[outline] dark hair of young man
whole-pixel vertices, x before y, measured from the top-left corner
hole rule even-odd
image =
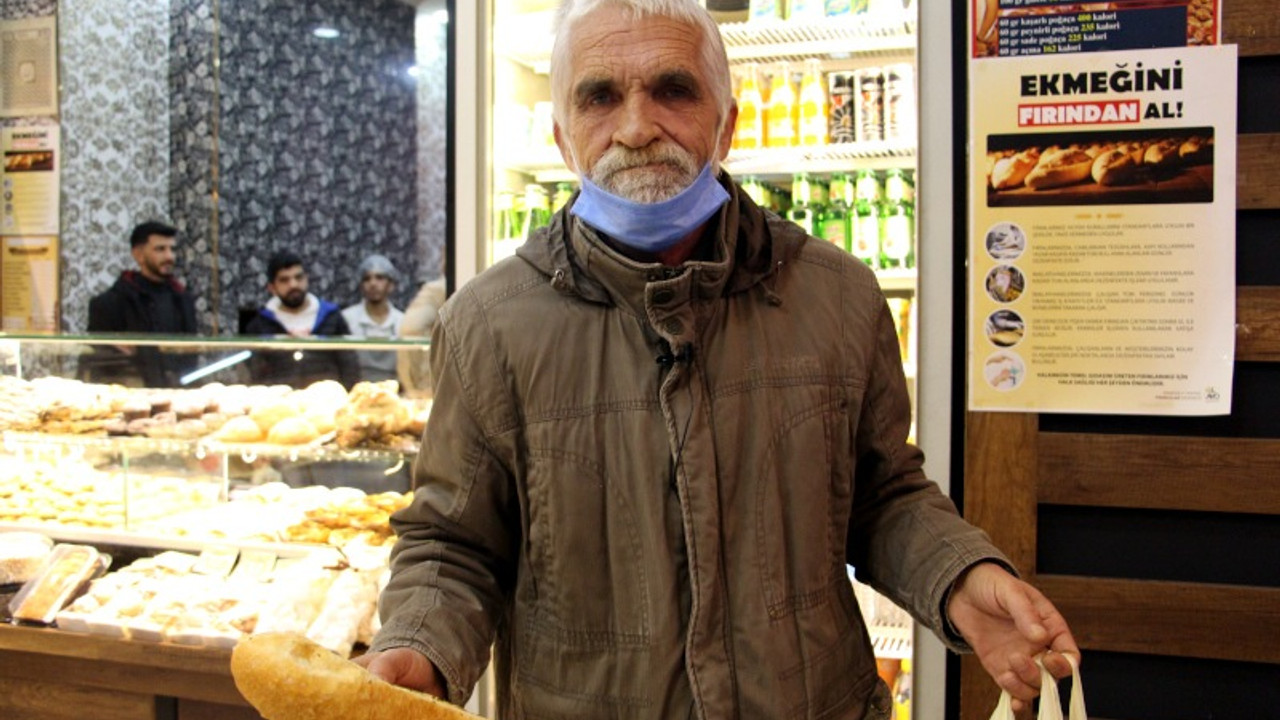
[[[130,245],[132,249],[145,244],[152,235],[157,235],[165,237],[176,237],[178,230],[173,227],[158,221],[147,221],[136,226],[133,230],[130,236]]]
[[[297,254],[286,250],[277,252],[270,257],[267,267],[267,272],[268,282],[274,282],[278,273],[287,268],[304,265],[302,259]]]

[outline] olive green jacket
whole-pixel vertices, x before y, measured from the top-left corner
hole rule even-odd
[[[733,197],[719,213],[713,259],[671,268],[633,262],[615,252],[565,211],[512,257],[461,288],[443,307],[433,338],[434,407],[415,470],[414,503],[392,519],[399,538],[374,649],[409,646],[427,654],[447,680],[450,700],[463,702],[487,664],[495,637],[499,702],[503,718],[887,718],[888,704],[845,566],[941,634],[943,597],[959,572],[976,561],[1001,556],[921,471],[922,453],[907,443],[910,409],[893,322],[873,273],[856,259],[758,207],[722,173]]]

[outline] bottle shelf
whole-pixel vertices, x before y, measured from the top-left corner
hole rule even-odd
[[[720,24],[720,29],[730,63],[796,61],[811,57],[822,57],[838,60],[853,58],[899,57],[913,53],[917,45],[915,17],[904,14],[900,16],[875,17],[867,15],[857,15],[846,18],[825,18],[815,21],[755,21]],[[520,14],[498,20],[494,27],[493,46],[498,54],[541,75],[549,74],[553,34],[552,11]]]
[[[842,143],[805,147],[769,148],[754,150],[733,150],[723,165],[739,181],[744,175],[755,175],[770,179],[790,178],[793,173],[804,172],[823,174],[866,168],[876,170],[895,168],[914,169],[916,158],[916,144],[910,141],[878,141],[880,142]],[[520,152],[504,159],[499,166],[531,176],[536,183],[577,182],[578,178],[565,166],[557,148],[547,147]]]

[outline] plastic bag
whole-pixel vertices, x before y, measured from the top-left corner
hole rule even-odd
[[[1056,679],[1043,665],[1039,657],[1035,661],[1041,672],[1041,694],[1037,720],[1063,720],[1061,706]],[[1065,655],[1072,667],[1072,688],[1069,703],[1069,714],[1066,720],[1088,720],[1084,702],[1082,685],[1077,664],[1071,656]],[[1016,720],[1011,705],[1012,699],[1007,691],[1002,691],[1000,698],[990,720]]]

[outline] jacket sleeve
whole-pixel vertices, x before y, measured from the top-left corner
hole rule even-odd
[[[1006,558],[991,543],[987,535],[961,518],[952,502],[923,474],[923,452],[907,442],[911,416],[897,337],[890,312],[881,294],[874,294],[881,308],[872,315],[870,346],[862,351],[872,353],[868,383],[854,441],[855,457],[853,508],[846,543],[846,557],[858,576],[930,628],[954,651],[970,649],[950,630],[943,616],[943,603],[954,581],[967,568],[986,559],[1011,567]]]
[[[516,428],[513,406],[497,369],[499,365],[482,324],[462,310],[452,315],[445,309],[433,333],[431,359],[436,385],[432,412],[413,474],[415,491],[412,504],[392,517],[392,525],[399,538],[392,555],[392,575],[379,601],[383,625],[371,647],[375,650],[409,646],[430,658],[446,680],[449,700],[464,704],[488,662],[496,627],[506,608],[514,578],[520,524],[512,471],[501,459]]]
[[[117,332],[121,330],[122,322],[114,302],[109,290],[91,298],[88,307],[88,319],[86,328],[87,332]]]

